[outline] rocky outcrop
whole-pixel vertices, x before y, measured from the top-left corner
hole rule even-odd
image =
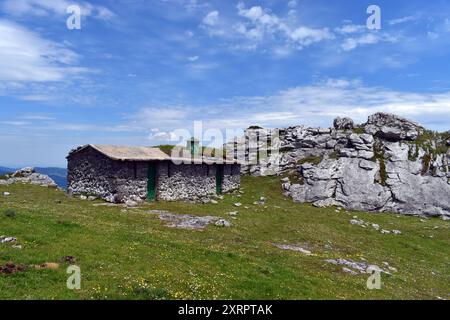
[[[449,167],[450,153],[448,143],[450,133],[437,133],[427,130],[416,123],[391,114],[379,113],[371,116],[365,124],[356,127],[350,119],[335,119],[334,128],[328,129],[299,126],[275,130],[258,129],[259,137],[277,132],[277,145],[266,144],[259,139],[258,146],[264,148],[258,163],[252,163],[242,166],[244,173],[260,176],[271,175],[285,175],[282,184],[285,194],[297,202],[308,202],[320,207],[334,205],[353,210],[388,212],[416,215],[439,216],[445,219],[450,218],[450,172]],[[251,153],[252,149],[247,147],[244,154],[246,159],[255,158]],[[248,129],[245,134],[248,138],[254,133],[252,129]],[[274,147],[278,147],[278,152],[272,152]]]
[[[348,118],[343,118],[337,117],[334,121],[334,128],[338,130],[350,130],[354,129],[354,123],[352,119]]]
[[[395,115],[383,113],[378,113],[369,117],[367,122],[364,126],[365,131],[370,134],[378,136],[383,139],[388,140],[394,141],[405,140],[416,140],[420,133],[424,130],[419,124],[397,116]]]
[[[0,185],[9,185],[15,183],[27,183],[47,187],[57,187],[57,184],[49,176],[35,172],[34,168],[30,167],[27,167],[22,169],[18,170],[12,174],[4,176],[4,179],[0,179]]]

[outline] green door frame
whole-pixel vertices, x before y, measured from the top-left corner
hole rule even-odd
[[[156,199],[156,163],[154,162],[149,162],[148,165],[148,172],[147,179],[148,177],[147,184],[147,200],[150,201],[155,201]]]
[[[222,195],[222,187],[224,175],[224,166],[222,165],[217,164],[216,167],[216,193],[220,195],[221,193]]]

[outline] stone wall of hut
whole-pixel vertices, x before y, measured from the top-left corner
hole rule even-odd
[[[68,159],[68,194],[94,196],[105,200],[109,202],[122,203],[128,200],[139,202],[147,200],[148,162],[120,161],[112,160],[91,148],[87,148],[71,155]],[[216,165],[196,164],[183,164],[177,165],[169,161],[158,161],[156,169],[156,182],[157,200],[171,201],[178,200],[196,200],[216,193]],[[222,186],[223,193],[240,188],[240,165],[228,164],[224,167],[224,176]]]

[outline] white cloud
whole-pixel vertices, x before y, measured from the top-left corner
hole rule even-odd
[[[393,26],[394,25],[400,24],[413,21],[418,19],[419,18],[418,15],[415,15],[411,16],[407,16],[395,19],[388,21],[389,25]]]
[[[335,28],[335,31],[340,34],[349,34],[362,32],[367,30],[367,26],[363,25],[346,24],[341,27]]]
[[[203,20],[201,26],[211,37],[219,37],[225,41],[220,44],[225,45],[231,50],[252,51],[258,50],[270,53],[276,58],[282,58],[290,55],[294,51],[303,49],[315,44],[320,44],[334,48],[338,45],[344,51],[351,51],[361,46],[373,45],[381,43],[396,43],[401,36],[406,39],[404,35],[383,30],[377,32],[368,30],[367,26],[354,24],[350,21],[344,21],[343,25],[335,28],[306,26],[298,22],[296,14],[292,15],[292,10],[285,16],[278,15],[269,9],[261,6],[255,6],[247,7],[242,1],[237,4],[237,16],[221,16],[219,22],[217,10],[210,12]]]
[[[39,35],[17,24],[4,20],[0,20],[0,80],[21,82],[26,81],[44,82],[51,81],[60,81],[67,77],[83,73],[89,71],[88,69],[72,66],[78,62],[79,57],[75,52],[60,44],[43,38]]]
[[[43,38],[39,35],[17,24],[4,20],[0,20],[0,80],[9,81],[34,81],[39,82],[56,81],[60,81],[67,77],[90,71],[84,68],[73,66],[78,62],[79,57],[75,52],[60,44]]]
[[[236,130],[243,129],[251,125],[259,125],[267,127],[283,127],[302,124],[314,126],[329,127],[336,116],[349,116],[359,123],[365,122],[368,116],[377,112],[391,112],[419,122],[430,128],[441,131],[450,129],[450,90],[438,93],[397,91],[382,87],[368,86],[359,80],[335,79],[326,79],[313,84],[296,87],[280,91],[272,95],[260,96],[238,97],[222,100],[216,103],[203,105],[151,106],[141,109],[124,119],[122,124],[110,125],[103,125],[84,123],[62,123],[46,115],[28,115],[13,119],[5,119],[2,124],[33,130],[41,133],[59,131],[118,133],[146,133],[153,141],[170,141],[173,137],[173,131],[177,129],[192,129],[194,121],[203,121],[204,130],[211,128],[222,130],[229,129]]]
[[[190,62],[194,62],[198,60],[199,58],[199,56],[191,56],[187,58]]]
[[[172,131],[167,131],[169,132],[163,131],[156,131],[158,132],[153,132],[149,134],[148,139],[152,141],[174,141],[176,140],[178,136]]]
[[[327,28],[312,28],[305,26],[292,25],[288,18],[281,18],[274,14],[270,13],[270,11],[259,6],[254,6],[250,8],[246,8],[244,3],[240,2],[237,7],[239,16],[247,19],[234,25],[234,29],[239,34],[252,41],[261,42],[265,40],[270,41],[274,40],[283,43],[283,46],[292,45],[298,49],[311,45],[311,44],[327,40],[334,39],[333,33]]]
[[[296,0],[290,0],[288,3],[288,7],[291,8],[295,8],[298,4]]]
[[[205,16],[203,20],[203,24],[209,26],[214,26],[218,23],[219,19],[219,12],[217,11],[212,11]]]
[[[397,42],[397,38],[388,34],[376,33],[370,32],[372,33],[367,33],[360,36],[347,38],[342,42],[341,48],[345,51],[350,51],[355,49],[360,46],[375,44],[382,42]]]
[[[447,130],[450,126],[450,92],[428,93],[397,91],[382,87],[366,86],[360,80],[334,79],[327,79],[310,85],[297,87],[281,91],[273,95],[265,96],[239,97],[228,99],[216,104],[199,106],[155,107],[143,109],[133,117],[139,120],[139,127],[152,128],[163,128],[167,131],[179,128],[191,128],[194,121],[202,120],[205,128],[228,129],[242,129],[252,125],[260,125],[268,127],[282,127],[301,124],[329,127],[336,116],[349,116],[357,122],[362,123],[366,121],[368,116],[377,112],[391,112],[415,120],[438,130]]]
[[[82,16],[92,16],[98,19],[105,20],[111,20],[115,15],[111,10],[103,6],[93,5],[88,2],[84,1],[53,0],[5,0],[1,8],[5,12],[11,15],[18,16],[47,16],[51,14],[62,15],[67,15],[66,11],[69,6],[75,4],[80,6],[81,10]]]
[[[334,39],[334,35],[326,28],[320,29],[313,29],[305,27],[299,27],[289,33],[290,38],[294,41],[299,43],[304,46],[307,46],[314,43],[319,42],[326,40]]]
[[[49,101],[54,99],[54,97],[42,94],[36,94],[34,95],[30,95],[20,96],[19,99],[25,101],[31,101],[38,102]]]

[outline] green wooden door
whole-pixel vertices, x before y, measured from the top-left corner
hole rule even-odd
[[[156,199],[156,164],[154,163],[149,163],[148,166],[148,174],[147,193],[147,200],[150,201],[155,201]]]
[[[222,192],[222,188],[224,172],[224,168],[223,165],[217,165],[216,168],[216,192],[217,194],[221,194]]]

